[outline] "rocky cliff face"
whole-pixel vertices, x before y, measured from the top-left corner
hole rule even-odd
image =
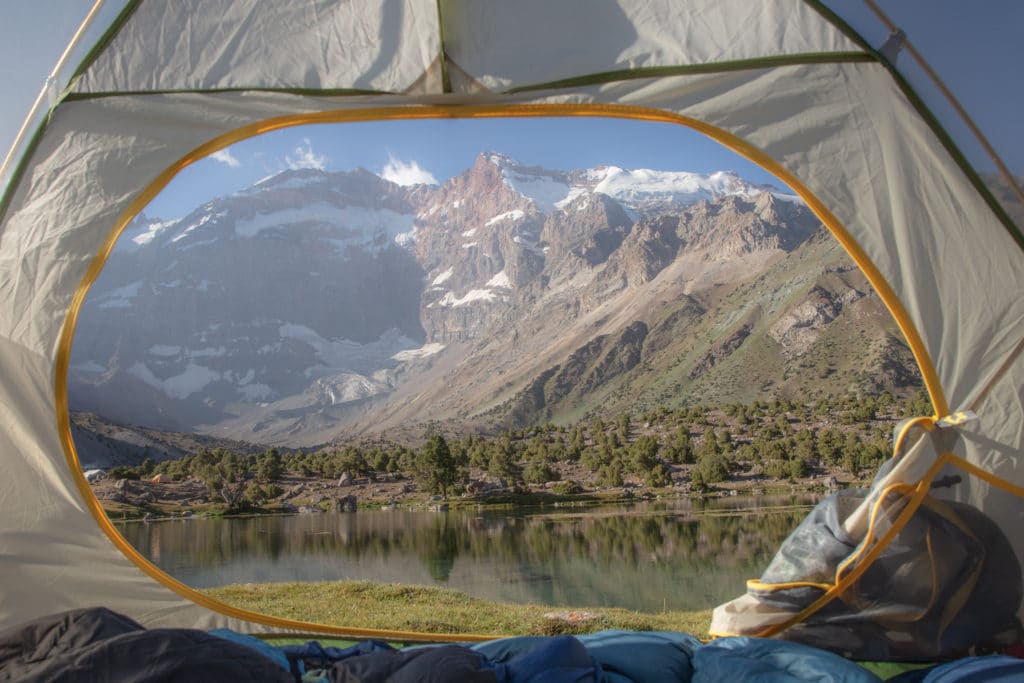
[[[400,187],[363,170],[334,174],[311,170],[284,172],[235,195],[216,200],[173,222],[137,218],[121,240],[83,307],[73,349],[70,389],[72,408],[153,427],[197,431],[266,443],[314,444],[347,432],[369,432],[441,418],[479,424],[516,423],[620,405],[628,388],[652,401],[681,402],[688,387],[722,378],[747,350],[769,348],[779,366],[806,361],[832,328],[866,296],[864,289],[826,273],[842,256],[829,252],[815,266],[804,263],[819,222],[797,198],[771,188],[754,186],[731,174],[701,175],[603,168],[562,172],[524,166],[500,154],[485,153],[465,172],[440,186]],[[751,288],[746,310],[741,321],[719,305],[742,287]],[[882,384],[905,378],[896,368],[887,368]],[[779,267],[789,275],[768,280],[766,274]]]

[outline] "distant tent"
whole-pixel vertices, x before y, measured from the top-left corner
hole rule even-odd
[[[160,473],[155,475],[150,478],[150,482],[155,483],[169,483],[173,481],[170,475],[164,473]]]
[[[848,548],[827,564],[807,562],[818,548],[793,546],[772,565],[783,584],[753,583],[747,596],[717,610],[715,631],[765,635],[829,629],[853,615],[900,637],[919,637],[898,625],[932,612],[941,638],[986,580],[985,562],[1023,558],[1024,430],[1024,237],[893,63],[899,44],[871,45],[820,2],[792,0],[528,0],[519,2],[389,1],[132,0],[98,4],[69,54],[82,57],[75,70],[55,75],[52,105],[6,165],[0,217],[0,446],[6,475],[0,485],[0,623],[15,624],[61,609],[102,604],[150,626],[232,627],[247,631],[291,629],[366,634],[243,612],[207,598],[163,574],[132,549],[107,520],[79,470],[69,424],[66,388],[70,349],[80,304],[124,227],[182,167],[259,132],[311,123],[447,117],[606,116],[669,122],[692,127],[768,169],[798,192],[856,261],[886,303],[915,355],[937,414],[916,419],[901,433],[898,456],[866,497],[844,502],[820,527],[842,536]],[[966,521],[981,512],[1014,545],[1009,555],[984,541],[992,537]],[[942,552],[954,530],[979,551],[952,567]],[[875,561],[900,569],[902,557],[915,582],[886,584],[870,571]],[[1003,627],[1003,615],[980,628],[986,637]]]

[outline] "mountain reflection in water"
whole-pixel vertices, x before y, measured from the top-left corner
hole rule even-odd
[[[447,512],[380,510],[288,516],[182,520],[118,525],[123,536],[154,564],[183,583],[200,588],[239,583],[345,580],[364,580],[450,587],[484,599],[563,606],[621,607],[638,611],[689,610],[709,608],[743,592],[745,579],[759,576],[780,544],[816,501],[812,495],[726,498],[707,501],[677,500],[610,506],[454,510]]]

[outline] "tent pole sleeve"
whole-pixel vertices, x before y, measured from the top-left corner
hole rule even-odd
[[[444,93],[452,93],[452,88],[451,79],[448,67],[448,56],[446,50],[446,41],[444,23],[444,15],[442,9],[442,4],[443,0],[437,0],[436,4],[437,8],[439,38],[440,46],[439,55],[442,79],[442,87]]]

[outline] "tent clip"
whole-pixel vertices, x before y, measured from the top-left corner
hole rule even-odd
[[[966,410],[957,411],[936,421],[935,425],[939,428],[957,427],[971,421],[978,420],[977,414],[970,410]]]
[[[878,51],[889,63],[895,64],[899,53],[903,46],[906,40],[906,33],[901,29],[895,28]]]

